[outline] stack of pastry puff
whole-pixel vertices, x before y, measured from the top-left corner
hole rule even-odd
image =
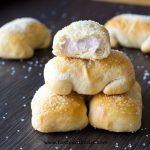
[[[105,27],[94,21],[89,20],[87,21],[78,21],[72,23],[56,33],[53,42],[53,53],[56,57],[52,58],[45,66],[44,71],[44,77],[45,83],[35,94],[31,102],[32,114],[32,124],[33,128],[41,132],[49,133],[50,132],[63,132],[75,130],[80,130],[86,127],[90,123],[95,128],[103,129],[115,132],[135,132],[141,127],[142,107],[141,87],[135,79],[135,73],[134,68],[129,58],[122,52],[115,50],[111,50],[110,40],[108,32]],[[88,108],[85,103],[85,95],[90,95],[93,97],[88,102]]]

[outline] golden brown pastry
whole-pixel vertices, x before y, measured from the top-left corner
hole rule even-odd
[[[103,129],[115,132],[133,132],[137,131],[140,127],[141,126],[142,108],[142,103],[141,90],[140,86],[136,81],[135,83],[129,92],[125,94],[119,95],[109,96],[102,93],[98,94],[95,96],[93,98],[90,102],[89,109],[89,121],[92,126],[96,128]]]
[[[129,58],[123,53],[119,51],[112,50],[110,55],[106,58],[101,60],[88,60],[72,58],[62,57],[56,57],[50,60],[46,65],[44,70],[44,74],[45,82],[49,87],[52,92],[57,94],[64,95],[71,93],[71,91],[75,91],[79,94],[92,95],[96,94],[102,91],[106,94],[110,95],[115,94],[121,94],[127,92],[132,86],[135,80],[135,75],[133,66]]]
[[[123,46],[128,47],[139,48],[145,53],[150,53],[150,16],[141,15],[131,14],[123,14],[116,16],[106,22],[105,26],[108,30],[110,34],[110,38],[112,47],[116,47],[118,43]]]
[[[89,20],[83,20],[85,21],[80,21],[74,22],[69,25],[65,27],[61,30],[57,32],[54,38],[53,45],[53,54],[57,56],[63,56],[80,58],[89,59],[102,59],[108,57],[109,54],[111,49],[109,35],[108,36],[108,31],[101,25],[97,22],[96,22]]]
[[[50,44],[51,39],[51,35],[47,27],[43,24],[37,20],[32,18],[19,18],[21,19],[16,19],[4,25],[0,28],[0,56],[1,58],[12,59],[24,59],[32,57],[34,53],[34,49],[43,48],[47,48]]]
[[[80,130],[86,127],[88,123],[87,110],[86,106],[84,102],[83,97],[75,93],[65,96],[56,95],[51,93],[47,87],[46,85],[43,85],[36,93],[33,98],[31,103],[32,115],[32,124],[33,128],[41,132],[46,132],[44,133],[53,132],[62,132],[76,130]]]

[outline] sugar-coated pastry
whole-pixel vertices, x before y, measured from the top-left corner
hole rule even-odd
[[[69,25],[65,27],[61,30],[57,32],[54,38],[53,45],[53,54],[57,56],[63,56],[79,58],[90,59],[102,59],[108,57],[108,56],[110,53],[111,48],[109,35],[107,30],[106,30],[104,26],[101,25],[97,22],[89,20],[82,20],[84,21],[80,21],[74,22]]]
[[[33,128],[41,132],[46,132],[44,133],[53,132],[62,132],[76,130],[80,130],[86,127],[88,123],[87,110],[86,106],[84,102],[83,97],[75,93],[65,96],[56,95],[50,92],[46,85],[43,85],[36,93],[33,98],[31,103],[32,115],[32,124]]]
[[[137,131],[140,127],[141,126],[142,108],[142,103],[141,90],[140,86],[136,81],[135,83],[129,92],[125,94],[119,95],[109,96],[102,93],[95,95],[91,101],[90,100],[89,111],[89,121],[92,126],[96,128],[103,129],[115,132],[133,132]]]
[[[112,47],[116,47],[118,43],[119,44],[126,47],[140,48],[144,53],[150,53],[150,16],[141,15],[131,14],[122,14],[117,16],[116,16],[106,22],[105,26],[108,30],[110,34],[110,39]]]
[[[75,91],[79,94],[92,95],[96,94],[102,91],[106,94],[110,95],[115,94],[121,94],[126,92],[131,88],[134,83],[135,79],[135,74],[133,66],[129,58],[122,52],[116,50],[112,50],[110,54],[107,58],[100,60],[89,60],[73,58],[61,57],[55,57],[50,60],[46,65],[44,70],[44,74],[45,82],[49,87],[52,92],[57,94],[64,95],[71,93],[71,91]]]
[[[0,28],[0,58],[11,59],[24,59],[32,57],[34,53],[34,49],[47,48],[50,44],[51,39],[51,35],[47,27],[43,24],[37,20],[32,18],[19,18],[7,23]]]

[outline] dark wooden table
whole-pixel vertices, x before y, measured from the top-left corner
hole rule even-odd
[[[51,48],[44,50],[37,50],[35,55],[32,59],[24,61],[9,61],[0,59],[0,150],[30,150],[34,149],[39,150],[46,150],[48,149],[53,150],[57,149],[72,150],[84,149],[99,150],[127,149],[146,150],[150,150],[150,73],[150,55],[144,55],[139,50],[123,48],[120,47],[120,50],[124,51],[131,59],[135,67],[137,80],[141,83],[142,89],[144,107],[143,114],[142,127],[137,133],[114,133],[103,130],[93,129],[90,125],[82,131],[78,132],[43,134],[33,130],[31,126],[31,115],[30,102],[36,90],[44,83],[43,76],[43,72],[44,64],[52,57]],[[0,6],[0,25],[1,25],[15,18],[27,16],[34,17],[46,24],[52,31],[53,35],[61,28],[75,20],[86,19],[91,19],[99,22],[102,24],[108,19],[113,16],[120,13],[137,13],[150,15],[150,7],[145,7],[103,3],[90,1],[78,0],[61,0],[63,1],[55,0],[33,0],[17,1],[13,2],[8,0],[10,4],[2,3]]]

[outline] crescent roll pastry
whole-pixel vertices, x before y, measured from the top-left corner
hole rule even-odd
[[[92,126],[96,128],[103,129],[116,132],[133,132],[137,131],[140,127],[141,126],[142,108],[142,103],[141,90],[140,85],[136,82],[128,93],[120,95],[115,95],[111,96],[105,95],[102,93],[95,95],[91,101],[90,100],[89,111],[89,121]]]
[[[43,85],[36,93],[33,98],[31,103],[32,115],[32,124],[33,128],[41,132],[47,133],[50,132],[62,132],[76,130],[80,130],[86,127],[88,123],[87,110],[86,106],[84,102],[83,97],[75,93],[65,96],[56,95],[51,93],[47,87],[46,85]]]
[[[108,30],[110,35],[110,39],[112,47],[118,46],[117,45],[118,43],[123,46],[128,47],[139,48],[145,53],[150,53],[150,16],[141,15],[131,14],[122,14],[117,16],[116,16],[106,22],[105,26]]]
[[[115,94],[121,94],[127,92],[132,86],[135,80],[135,74],[133,66],[129,58],[123,53],[119,51],[112,50],[110,54],[107,58],[100,60],[87,60],[74,58],[60,57],[55,57],[48,62],[45,67],[44,72],[45,83],[47,84],[52,92],[57,94],[64,95],[71,93],[71,91],[75,91],[79,94],[92,95],[96,94],[102,91],[106,94],[110,95]]]
[[[24,59],[32,57],[34,53],[34,49],[43,48],[47,48],[50,44],[51,39],[51,35],[47,27],[43,24],[37,20],[32,18],[19,18],[21,19],[16,19],[4,25],[0,28],[0,56],[1,58],[12,59]]]
[[[65,27],[61,30],[57,32],[54,38],[53,43],[53,54],[57,56],[63,56],[80,58],[89,59],[102,59],[108,57],[108,56],[110,53],[111,48],[109,36],[108,31],[101,25],[97,22],[96,22],[89,20],[83,20],[85,21],[80,21],[74,22],[69,25]]]

